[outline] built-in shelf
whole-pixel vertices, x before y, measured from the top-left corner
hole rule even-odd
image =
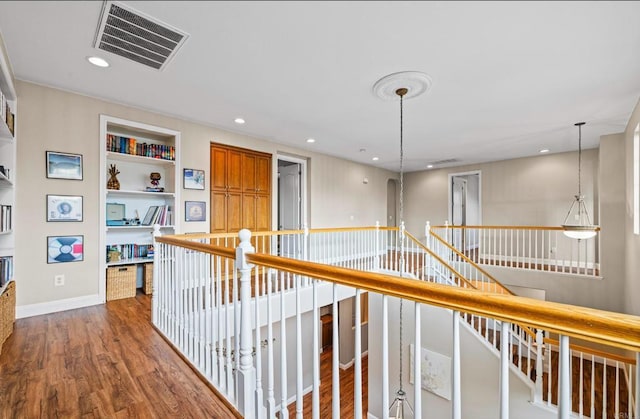
[[[123,190],[116,190],[112,189],[106,191],[108,196],[133,196],[138,195],[148,197],[152,196],[169,197],[174,197],[176,193],[170,192],[151,192],[145,191]]]
[[[145,258],[133,258],[127,259],[111,262],[107,262],[107,266],[111,266],[126,265],[131,264],[144,263],[153,262],[153,257],[149,257]]]
[[[133,162],[143,164],[150,164],[171,166],[175,166],[175,161],[157,158],[142,156],[113,152],[106,152],[106,156],[108,160],[128,162]]]
[[[137,229],[142,230],[153,230],[154,226],[152,225],[148,226],[138,225],[126,225],[124,226],[107,226],[107,230],[133,230]],[[170,229],[174,228],[174,225],[164,225],[159,227],[162,229]]]
[[[5,174],[0,173],[0,188],[10,188],[14,186],[13,182],[4,175]]]

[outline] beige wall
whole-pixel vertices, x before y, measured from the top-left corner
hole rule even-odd
[[[625,225],[625,235],[619,239],[625,241],[625,288],[624,292],[625,300],[625,311],[631,314],[640,315],[640,235],[633,234],[633,141],[635,128],[640,122],[640,100],[632,114],[624,134],[625,156],[624,154],[626,184],[625,189],[624,219]]]
[[[16,273],[19,314],[27,306],[58,301],[66,302],[98,295],[98,280],[99,258],[104,257],[104,250],[99,248],[99,190],[99,115],[104,114],[176,130],[182,133],[182,167],[201,168],[209,172],[209,143],[214,142],[228,144],[274,154],[282,152],[308,159],[309,183],[309,210],[311,227],[372,225],[386,216],[386,197],[387,179],[396,175],[390,172],[332,157],[280,145],[267,141],[72,93],[19,81],[17,87],[20,112],[18,123],[16,209]],[[48,150],[83,154],[85,178],[81,181],[46,179],[44,152]],[[80,223],[47,223],[45,215],[46,194],[68,194],[84,196],[84,221]],[[46,237],[53,235],[84,235],[85,259],[82,263],[46,264]],[[207,191],[182,190],[181,200],[205,200],[209,209],[209,197]],[[208,223],[185,223],[180,219],[180,232],[208,230]],[[53,287],[53,276],[57,274],[64,274],[67,279],[64,287]],[[369,183],[363,184],[363,177],[368,177]],[[274,193],[274,215],[276,206]]]
[[[577,191],[577,175],[578,163],[577,152],[569,152],[481,164],[409,173],[406,177],[405,192],[406,221],[408,230],[423,237],[425,221],[430,221],[432,225],[442,225],[448,218],[448,174],[476,171],[481,171],[481,191],[482,225],[561,225]],[[598,149],[589,149],[582,152],[582,188],[590,215],[594,218],[593,201],[597,199],[597,184],[594,180],[598,175]]]

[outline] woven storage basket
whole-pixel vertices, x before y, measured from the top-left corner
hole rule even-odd
[[[143,290],[146,295],[151,295],[153,291],[153,263],[145,263],[143,266],[144,273],[143,278]]]
[[[13,331],[13,327],[15,320],[15,282],[12,281],[8,284],[6,289],[0,297],[0,314],[2,317],[0,320],[0,343],[2,343],[10,336]]]
[[[135,297],[136,293],[136,265],[121,265],[121,266],[107,267],[107,301]]]

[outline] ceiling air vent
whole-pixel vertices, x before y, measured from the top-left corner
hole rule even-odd
[[[187,39],[189,35],[158,20],[143,14],[120,3],[107,1],[104,7],[96,38],[95,47],[159,70],[163,70]]]
[[[450,164],[457,163],[461,160],[454,158],[449,158],[451,159],[446,159],[438,161],[431,162],[430,164],[435,165],[433,166],[440,165],[445,165]]]

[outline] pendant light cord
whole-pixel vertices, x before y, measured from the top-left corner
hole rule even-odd
[[[403,200],[404,190],[404,185],[403,180],[404,174],[403,165],[404,161],[403,138],[403,97],[405,93],[398,93],[400,97],[400,198],[400,213],[401,231],[400,268],[400,277],[403,277],[404,271],[404,228],[403,220],[404,204]],[[400,364],[399,367],[399,394],[403,394],[403,313],[403,299],[400,299],[399,312],[399,346],[400,344],[399,357]]]
[[[580,197],[582,196],[581,191],[581,130],[582,124],[578,124],[579,130],[579,153],[578,157],[579,161],[578,176],[578,196]]]

